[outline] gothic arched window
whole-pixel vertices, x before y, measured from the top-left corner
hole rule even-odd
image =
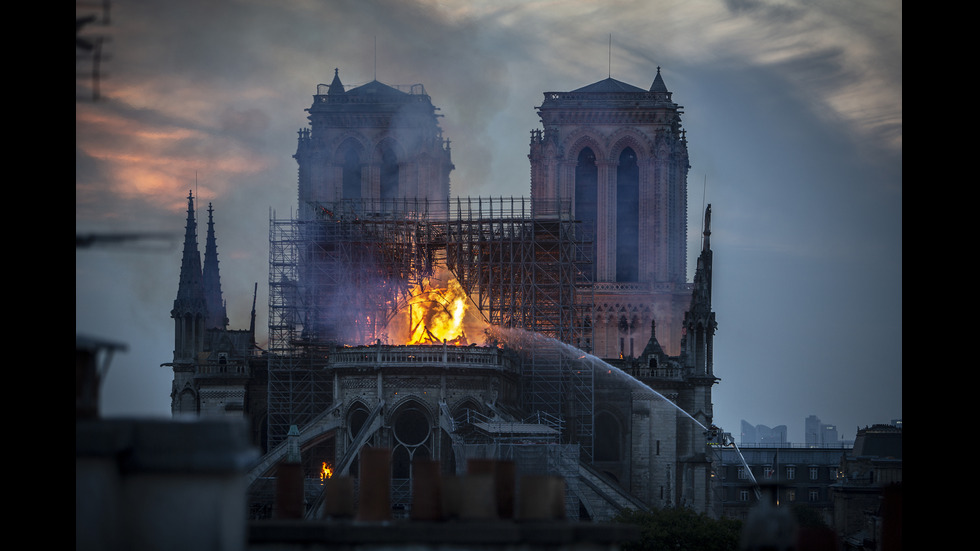
[[[411,470],[410,465],[415,458],[426,459],[430,457],[431,434],[429,417],[425,411],[424,406],[414,401],[410,401],[399,408],[394,414],[392,424],[393,447],[392,460],[392,477],[398,479],[405,479],[410,477]]]
[[[399,183],[399,169],[396,155],[390,145],[386,145],[382,153],[382,158],[380,170],[380,191],[382,200],[394,199],[398,197]]]
[[[358,153],[352,146],[345,151],[344,159],[342,181],[342,199],[361,199],[361,165]]]
[[[591,278],[595,280],[595,234],[597,215],[597,192],[598,173],[595,154],[591,148],[586,147],[579,153],[575,170],[574,203],[575,217],[582,222],[585,233],[585,241],[592,241]]]
[[[635,282],[639,280],[639,170],[636,153],[630,148],[625,148],[620,156],[617,171],[617,212],[616,281],[623,282]]]

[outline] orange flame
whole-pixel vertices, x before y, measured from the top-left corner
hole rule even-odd
[[[410,313],[410,326],[407,344],[428,344],[445,343],[457,345],[468,345],[463,327],[464,317],[467,311],[467,297],[459,282],[451,278],[445,287],[426,290],[417,287],[413,297],[408,302]]]
[[[320,474],[321,483],[328,479],[332,477],[333,471],[332,467],[325,462],[323,462]]]

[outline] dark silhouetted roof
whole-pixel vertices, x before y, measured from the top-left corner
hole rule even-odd
[[[871,427],[859,430],[856,437],[853,452],[855,456],[902,459],[902,429],[890,426],[877,424]]]
[[[646,90],[617,80],[612,78],[608,78],[578,89],[573,91],[575,93],[598,93],[621,92],[646,92]]]
[[[406,96],[410,94],[408,94],[375,80],[356,88],[351,89],[346,92],[347,96],[372,95],[383,95]]]

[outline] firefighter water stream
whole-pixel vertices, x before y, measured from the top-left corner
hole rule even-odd
[[[718,427],[707,427],[686,411],[671,400],[625,371],[595,356],[566,343],[539,333],[513,328],[490,326],[486,332],[489,339],[503,344],[519,352],[533,353],[534,350],[547,350],[560,353],[574,369],[579,369],[583,366],[592,370],[593,375],[605,373],[621,378],[630,384],[650,392],[671,406],[702,429],[706,439],[721,436],[719,442],[722,447],[729,446],[735,450],[745,470],[755,487],[756,498],[762,498],[759,485],[744,457],[732,438],[727,437]]]

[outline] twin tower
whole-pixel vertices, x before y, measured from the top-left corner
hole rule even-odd
[[[658,70],[649,90],[609,78],[570,92],[546,92],[538,112],[544,129],[532,130],[530,143],[531,201],[538,215],[566,213],[580,221],[592,262],[587,275],[594,284],[593,353],[602,358],[630,358],[639,356],[656,325],[657,337],[669,354],[680,354],[684,314],[691,301],[691,286],[687,281],[687,177],[689,166],[686,138],[681,125],[682,107],[674,102]],[[299,167],[299,218],[313,219],[318,208],[329,208],[341,201],[362,201],[383,210],[385,201],[425,201],[429,212],[438,215],[450,199],[450,173],[453,169],[449,140],[443,138],[435,108],[421,84],[399,89],[376,81],[346,90],[336,69],[332,83],[319,86],[309,111],[310,128],[300,130],[296,157]]]

